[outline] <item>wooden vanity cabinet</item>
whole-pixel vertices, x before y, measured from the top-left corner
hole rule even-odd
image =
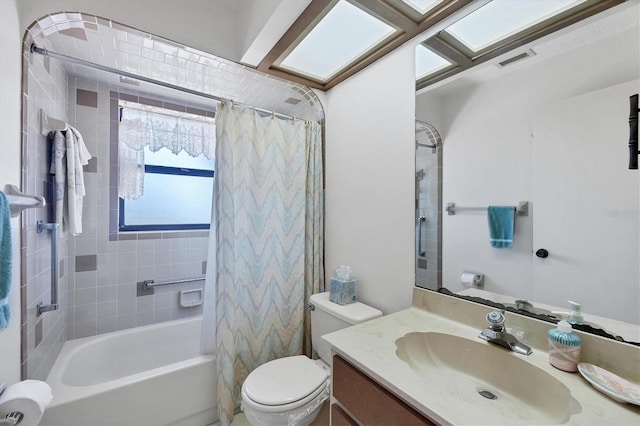
[[[353,420],[338,404],[334,403],[331,406],[331,426],[359,426],[357,422]]]
[[[332,370],[332,389],[331,426],[353,426],[357,425],[372,426],[390,426],[435,425],[435,424],[369,377],[338,355],[334,355]]]

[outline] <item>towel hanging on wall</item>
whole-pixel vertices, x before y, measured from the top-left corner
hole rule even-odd
[[[487,210],[488,222],[489,227],[490,245],[496,248],[511,248],[513,245],[515,210],[514,206],[489,206]]]
[[[0,330],[7,327],[11,316],[8,299],[12,281],[12,249],[10,219],[10,208],[9,203],[4,193],[0,191]]]
[[[82,216],[83,198],[86,194],[84,182],[83,166],[87,164],[92,157],[86,147],[79,131],[68,124],[64,136],[62,131],[53,131],[51,165],[50,173],[55,174],[55,219],[57,223],[62,223],[64,214],[64,222],[74,236],[82,233]],[[62,159],[66,155],[66,162]],[[66,206],[64,205],[66,193]]]

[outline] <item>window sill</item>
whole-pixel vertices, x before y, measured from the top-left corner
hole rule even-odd
[[[109,233],[109,240],[112,241],[140,240],[159,239],[191,238],[204,237],[209,237],[209,230],[186,230],[182,231],[167,231],[161,232],[153,231],[147,232],[137,231],[113,233]]]

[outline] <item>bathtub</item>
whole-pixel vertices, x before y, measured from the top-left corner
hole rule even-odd
[[[54,397],[52,403],[46,410],[40,425],[137,425],[208,425],[217,421],[215,386],[215,370],[214,355],[199,356],[201,317],[173,321],[104,334],[98,336],[68,341],[64,345],[46,381],[51,386]]]

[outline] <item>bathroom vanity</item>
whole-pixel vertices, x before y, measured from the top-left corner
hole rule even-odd
[[[332,391],[333,399],[331,405],[332,426],[362,425],[388,425],[397,424],[406,426],[421,425],[431,425],[435,424],[378,383],[338,355],[334,355],[332,367],[333,387]]]
[[[334,354],[331,405],[332,425],[509,424],[595,424],[640,425],[640,407],[617,402],[596,390],[578,373],[569,373],[556,369],[549,364],[547,350],[547,333],[552,324],[506,312],[506,327],[534,350],[529,356],[518,354],[477,339],[485,324],[485,316],[492,308],[416,288],[411,308],[323,336],[332,345]],[[639,383],[640,348],[596,336],[580,333],[583,340],[582,361],[598,365],[632,382]]]

